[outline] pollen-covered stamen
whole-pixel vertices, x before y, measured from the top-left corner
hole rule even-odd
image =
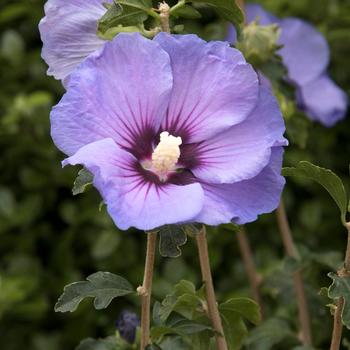
[[[166,175],[170,172],[176,170],[176,165],[180,156],[180,147],[179,147],[182,143],[181,137],[174,137],[165,131],[160,134],[160,142],[154,150],[152,156],[152,170],[162,179],[166,178]]]

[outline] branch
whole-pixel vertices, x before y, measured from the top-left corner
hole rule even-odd
[[[157,232],[148,232],[147,235],[147,245],[145,267],[143,284],[137,290],[138,294],[140,295],[142,304],[141,311],[141,345],[140,349],[144,350],[150,342],[150,309],[151,299],[152,285],[154,265],[156,245],[157,236]]]
[[[202,275],[203,282],[205,283],[207,304],[208,304],[208,313],[212,323],[213,328],[216,332],[215,336],[217,348],[219,350],[228,350],[227,344],[225,339],[224,334],[222,323],[219,312],[216,300],[211,271],[210,266],[208,248],[206,236],[206,230],[204,226],[203,227],[199,234],[196,234],[196,238],[198,249],[200,264]]]
[[[301,271],[299,270],[293,273],[294,285],[298,307],[299,320],[301,327],[301,338],[303,345],[308,346],[312,346],[312,339],[310,323],[310,319],[304,285]],[[276,212],[279,229],[285,250],[288,256],[298,258],[299,255],[294,243],[285,208],[282,199]]]
[[[170,33],[170,27],[169,23],[170,9],[169,5],[165,2],[161,3],[160,3],[159,7],[160,17],[160,22],[162,31],[165,32]]]
[[[243,227],[237,234],[237,238],[241,255],[243,260],[244,266],[248,276],[253,297],[253,298],[259,306],[262,314],[262,305],[260,293],[259,289],[260,283],[260,277],[257,271],[254,259],[249,240],[246,231]]]

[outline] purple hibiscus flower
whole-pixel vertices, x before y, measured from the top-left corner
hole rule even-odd
[[[81,61],[91,53],[102,47],[105,42],[97,36],[97,30],[98,20],[103,16],[106,10],[102,3],[111,3],[113,0],[48,0],[45,5],[45,17],[40,21],[39,26],[40,33],[43,44],[42,57],[49,66],[48,75],[53,75],[56,79],[63,80],[74,70]]]
[[[267,89],[259,85],[257,75],[238,50],[231,48],[224,42],[206,42],[193,35],[174,36],[161,32],[154,40],[149,40],[138,34],[121,34],[84,60],[70,76],[66,94],[51,113],[52,135],[55,144],[69,156],[62,164],[82,164],[93,173],[95,186],[100,192],[107,206],[107,210],[119,228],[126,229],[132,226],[144,230],[149,230],[167,224],[194,222],[216,225],[232,221],[241,224],[255,220],[259,214],[270,212],[277,207],[284,184],[284,178],[280,175],[283,151],[285,126],[275,99]]]
[[[279,51],[284,63],[288,70],[288,79],[297,87],[297,94],[298,104],[301,110],[305,111],[311,120],[319,121],[324,125],[329,127],[345,117],[348,103],[347,95],[332,80],[327,73],[327,69],[330,58],[329,48],[325,39],[313,26],[306,22],[297,18],[290,18],[280,19],[265,11],[260,5],[254,4],[248,4],[246,8],[247,22],[249,23],[257,19],[261,25],[269,25],[273,23],[278,23],[281,29],[281,34],[279,42],[283,47]],[[236,34],[234,28],[231,28],[227,40],[233,44],[236,40]]]

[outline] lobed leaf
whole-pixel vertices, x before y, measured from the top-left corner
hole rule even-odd
[[[331,196],[336,203],[340,210],[342,223],[345,224],[346,222],[346,217],[348,202],[347,194],[342,181],[336,174],[331,171],[331,170],[319,167],[309,162],[305,161],[300,161],[296,167],[288,167],[282,169],[282,176],[297,176],[307,178],[311,180],[315,181],[325,188]]]
[[[241,33],[244,22],[244,16],[240,8],[234,0],[191,0],[192,3],[204,3],[211,6],[215,8],[219,15],[226,20],[234,24],[239,35]]]
[[[331,285],[328,290],[328,294],[329,298],[333,299],[337,299],[341,297],[343,298],[344,302],[343,310],[341,315],[343,324],[350,330],[350,277],[341,277],[334,273],[329,273],[328,275],[333,281]]]
[[[134,289],[128,281],[122,277],[108,272],[97,272],[87,277],[87,281],[79,281],[65,286],[63,294],[59,298],[55,306],[55,312],[71,312],[75,311],[82,300],[89,297],[94,298],[94,307],[98,310],[106,308],[114,298],[130,294],[134,292]]]
[[[146,346],[145,350],[162,350],[158,345],[154,344],[150,344]]]
[[[101,339],[97,339],[89,338],[82,340],[75,350],[122,350],[122,348],[121,347],[117,345],[115,337],[107,337],[109,338]]]
[[[170,12],[170,14],[176,18],[180,18],[178,17],[189,19],[196,19],[201,18],[201,13],[193,7],[186,5],[183,6],[178,8],[173,11]]]
[[[286,321],[277,318],[273,318],[265,321],[258,327],[251,331],[250,335],[245,343],[250,350],[250,348],[255,349],[268,350],[272,349],[274,345],[278,344],[285,339],[289,337],[293,337],[293,333],[289,325]],[[256,347],[253,346],[256,345]]]
[[[152,0],[114,0],[112,4],[108,8],[106,12],[103,17],[99,20],[98,27],[98,34],[102,35],[112,28],[119,26],[124,26],[128,27],[142,24],[148,17],[148,16],[152,11]]]
[[[224,332],[228,343],[229,350],[237,350],[241,348],[244,340],[248,336],[248,331],[244,321],[245,318],[254,324],[259,324],[261,320],[261,316],[258,304],[256,304],[253,300],[246,298],[233,298],[219,305],[219,310],[223,323]]]
[[[84,193],[88,186],[90,186],[93,182],[93,176],[91,172],[85,168],[82,168],[78,173],[78,175],[74,182],[72,190],[73,195],[77,195],[83,193]]]
[[[180,247],[187,243],[187,236],[185,232],[181,226],[177,225],[164,225],[159,229],[159,233],[160,239],[159,248],[160,254],[164,257],[173,257],[171,258],[180,257],[181,253]]]
[[[225,311],[238,314],[239,316],[244,318],[248,320],[255,325],[258,325],[261,321],[261,314],[259,306],[256,302],[248,298],[233,298],[223,303],[219,306],[220,311]]]

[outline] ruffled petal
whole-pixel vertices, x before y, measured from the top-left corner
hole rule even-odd
[[[200,142],[240,122],[246,118],[255,106],[258,93],[258,83],[257,76],[251,66],[247,64],[239,51],[229,47],[228,43],[220,42],[207,43],[194,35],[172,36],[161,32],[155,39],[170,56],[174,79],[174,86],[167,115],[162,124],[162,128],[172,134],[183,138],[184,143]]]
[[[45,61],[49,65],[48,74],[53,76],[57,79],[65,79],[77,66],[81,61],[91,53],[99,49],[106,42],[96,36],[98,20],[102,17],[106,10],[102,4],[105,2],[112,2],[112,0],[48,0],[45,5],[45,17],[39,22],[39,29],[43,43],[42,56]]]
[[[205,196],[203,209],[196,219],[197,222],[201,222],[210,225],[218,225],[232,221],[238,224],[244,224],[256,220],[258,215],[270,212],[277,208],[283,188],[286,180],[280,175],[282,165],[283,147],[275,147],[272,151],[270,162],[262,171],[262,172],[252,179],[232,184],[202,184]]]
[[[295,18],[286,18],[280,22],[281,30],[280,44],[284,45],[282,49],[279,51],[288,70],[288,77],[299,86],[311,81],[322,74],[325,70],[329,62],[329,48],[327,42],[321,33],[315,29],[316,28],[302,20]]]
[[[107,210],[117,226],[123,230],[133,227],[143,230],[151,230],[166,224],[175,224],[190,221],[197,216],[203,207],[204,195],[201,185],[197,183],[181,186],[170,184],[158,184],[148,181],[138,169],[138,162],[134,156],[118,147],[112,139],[104,139],[87,145],[81,148],[77,153],[65,160],[64,164],[82,164],[94,174],[94,184],[99,190],[107,206]]]
[[[348,104],[348,98],[345,92],[341,89],[330,79],[328,75],[325,74],[320,77],[302,86],[299,90],[299,94],[301,106],[312,120],[315,120],[320,122],[327,127],[331,127],[337,122],[345,117]]]
[[[271,153],[271,147],[278,145],[286,145],[287,143],[283,136],[285,129],[284,122],[277,102],[268,88],[261,87],[258,105],[248,118],[243,122],[238,124],[208,140],[193,146],[195,156],[186,158],[190,161],[191,158],[196,160],[197,164],[190,165],[191,170],[197,178],[205,182],[214,183],[231,183],[249,179],[257,175],[266,166],[270,159]]]
[[[58,148],[70,156],[84,145],[103,138],[112,138],[120,146],[136,154],[140,152],[143,154],[152,151],[152,138],[158,130],[166,112],[172,87],[172,75],[169,56],[156,42],[146,39],[138,34],[120,34],[111,42],[107,42],[101,50],[91,55],[71,74],[66,93],[58,105],[54,107],[51,116],[51,131],[53,139]]]

